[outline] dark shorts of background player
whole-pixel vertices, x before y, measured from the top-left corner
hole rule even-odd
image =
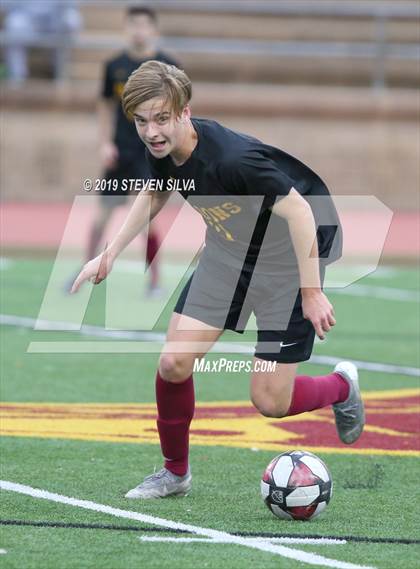
[[[214,259],[204,253],[197,268],[185,286],[174,308],[174,312],[189,316],[216,328],[243,333],[251,312],[255,313],[257,326],[257,344],[255,350],[255,357],[265,360],[281,363],[295,363],[308,360],[311,355],[314,343],[315,333],[312,323],[303,317],[302,308],[302,299],[299,287],[299,273],[295,266],[267,274],[256,272],[240,270]],[[320,265],[321,281],[323,283],[326,268]]]
[[[150,178],[150,174],[146,164],[143,164],[142,157],[129,154],[126,155],[120,152],[120,156],[115,167],[107,169],[102,176],[106,180],[118,180],[118,186],[116,190],[109,189],[101,190],[100,195],[101,203],[104,207],[111,208],[125,204],[129,196],[133,195],[137,195],[137,191],[122,191],[122,184],[123,180],[138,179],[146,179]]]

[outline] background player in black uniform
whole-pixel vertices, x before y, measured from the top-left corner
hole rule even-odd
[[[121,189],[121,180],[126,179],[148,179],[149,170],[145,157],[145,146],[137,134],[133,121],[126,118],[121,105],[121,97],[125,84],[131,73],[147,60],[152,59],[172,64],[177,64],[170,56],[157,49],[158,34],[156,13],[148,7],[134,6],[127,9],[126,18],[126,33],[128,40],[128,48],[105,64],[101,97],[98,104],[100,135],[100,151],[101,161],[104,168],[104,178],[108,180],[118,180],[118,191],[101,191],[99,208],[90,233],[87,251],[87,260],[95,256],[107,225],[115,208],[127,202],[128,194]],[[149,265],[157,252],[159,244],[157,229],[151,223],[149,227],[147,241],[146,260]],[[156,262],[150,266],[150,280],[148,292],[152,295],[158,292],[158,267]]]
[[[284,417],[333,405],[339,437],[346,445],[355,442],[363,431],[364,414],[355,365],[343,361],[327,376],[297,375],[298,363],[310,357],[315,333],[322,339],[335,323],[333,307],[322,290],[324,265],[338,258],[341,253],[339,221],[327,188],[319,176],[295,158],[252,137],[235,132],[214,121],[190,118],[191,82],[182,70],[154,61],[143,64],[130,78],[122,95],[125,113],[134,117],[138,134],[145,143],[153,177],[161,179],[163,189],[177,180],[194,180],[195,192],[181,192],[202,215],[207,225],[206,246],[193,277],[180,296],[170,323],[156,378],[157,424],[165,464],[163,469],[152,475],[125,495],[129,498],[155,498],[188,493],[191,487],[189,464],[189,429],[194,411],[193,365],[195,360],[206,354],[226,328],[242,329],[252,309],[257,318],[258,338],[251,377],[251,400],[264,416]],[[88,263],[74,283],[73,293],[86,279],[98,284],[110,272],[114,260],[147,222],[149,199],[152,218],[167,202],[169,191],[143,193],[138,196],[121,230],[103,254]],[[262,363],[267,360],[276,361],[275,371],[266,371]]]

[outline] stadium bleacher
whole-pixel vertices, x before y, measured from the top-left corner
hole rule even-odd
[[[256,3],[237,1],[185,2],[170,0],[154,0],[153,5],[158,10],[165,48],[179,57],[194,83],[193,107],[195,115],[224,116],[236,127],[247,129],[250,117],[261,120],[255,134],[282,146],[286,138],[292,149],[322,169],[324,157],[334,185],[338,179],[341,192],[354,192],[354,178],[356,174],[362,191],[379,192],[390,205],[412,209],[417,202],[415,196],[418,168],[410,158],[415,155],[416,125],[419,116],[420,4],[412,1],[355,0],[280,2],[260,1]],[[9,88],[5,83],[0,91],[0,100],[4,109],[10,111],[5,124],[8,138],[5,151],[12,165],[23,129],[32,128],[33,146],[27,149],[27,163],[33,165],[32,183],[37,189],[35,193],[44,199],[67,199],[73,195],[81,176],[92,175],[96,145],[94,108],[97,100],[102,61],[123,46],[122,29],[126,5],[133,2],[109,2],[84,0],[78,3],[84,23],[83,30],[72,39],[68,66],[63,81],[32,79],[23,89]],[[3,177],[7,197],[23,197],[27,194],[18,169],[9,167]],[[14,109],[37,112],[45,110],[44,123],[52,133],[60,126],[60,140],[37,129],[35,119],[23,122]],[[315,150],[303,120],[332,120],[323,124],[323,147]],[[364,146],[360,147],[360,129],[354,121],[361,120],[377,121],[375,129],[366,127]],[[50,173],[60,170],[54,180],[45,179],[45,163],[39,159],[40,149],[45,149]],[[346,149],[337,147],[335,137],[344,128],[346,133]],[[282,132],[271,132],[270,125],[281,116]],[[70,129],[76,126],[85,144],[82,149]],[[396,197],[394,187],[403,182],[406,189],[404,196]],[[71,124],[64,128],[63,116],[68,117],[68,110],[72,112]],[[349,183],[343,183],[343,167],[349,174]],[[396,137],[404,149],[398,158]],[[374,156],[369,155],[370,144],[376,148]],[[43,37],[38,46],[51,39]],[[3,42],[8,39],[2,31]],[[60,148],[60,158],[55,157]]]
[[[418,2],[393,2],[378,0],[326,2],[217,2],[184,2],[161,0],[152,3],[158,9],[163,37],[162,45],[180,58],[194,81],[330,85],[419,87],[420,40],[419,36],[420,8]],[[84,30],[73,37],[69,46],[69,64],[63,75],[72,81],[98,81],[100,72],[100,63],[123,45],[122,30],[126,2],[109,2],[85,0],[78,4],[84,23]],[[61,38],[42,36],[27,37],[28,45],[47,48]],[[1,37],[3,44],[14,40],[3,31]]]

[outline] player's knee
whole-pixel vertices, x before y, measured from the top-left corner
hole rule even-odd
[[[190,359],[183,354],[162,354],[159,361],[159,371],[162,378],[167,381],[176,383],[181,382],[188,378],[191,374],[192,370]]]
[[[290,405],[290,400],[283,400],[277,401],[273,398],[269,396],[262,397],[260,396],[253,396],[252,401],[254,405],[261,414],[266,417],[275,418],[281,418],[287,416]]]

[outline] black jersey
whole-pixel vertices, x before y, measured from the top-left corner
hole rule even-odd
[[[224,253],[228,263],[254,266],[257,256],[267,267],[297,265],[287,221],[272,213],[270,209],[278,199],[288,195],[293,186],[310,204],[318,227],[317,235],[320,257],[327,257],[329,263],[341,256],[341,231],[338,216],[327,187],[318,175],[297,159],[277,148],[267,145],[252,137],[229,129],[212,120],[192,118],[192,124],[198,135],[197,145],[188,160],[180,166],[176,166],[170,156],[157,160],[146,149],[146,155],[150,164],[152,176],[163,180],[163,188],[179,186],[181,195],[201,214],[207,225],[206,238],[206,253]],[[186,181],[194,179],[194,190]],[[315,195],[323,198],[314,200]]]
[[[143,63],[151,59],[157,60],[172,65],[178,65],[171,57],[162,52],[158,52],[152,57],[144,59],[135,59],[126,52],[123,52],[105,64],[101,96],[107,99],[113,99],[117,103],[114,128],[114,142],[118,148],[121,155],[129,158],[140,155],[140,160],[144,155],[144,145],[138,135],[133,121],[130,121],[124,114],[121,103],[121,97],[125,84],[132,72],[136,70]]]

